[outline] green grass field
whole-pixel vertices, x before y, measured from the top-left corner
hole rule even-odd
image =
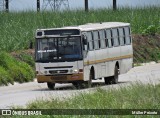
[[[112,9],[106,9],[92,10],[87,13],[82,10],[71,11],[55,12],[45,12],[37,13],[32,11],[13,13],[0,13],[0,50],[10,52],[19,50],[28,49],[30,41],[34,41],[35,30],[39,28],[51,28],[83,24],[87,23],[115,21],[122,22],[127,22],[131,23],[132,31],[133,34],[142,34],[149,26],[154,25],[157,30],[157,33],[160,33],[160,7],[148,7],[144,8],[133,8],[135,9],[127,8],[122,8],[115,11],[110,10]],[[57,99],[52,98],[51,100],[38,100],[31,103],[26,106],[26,108],[31,109],[43,108],[48,109],[95,109],[106,109],[110,108],[115,109],[144,109],[160,109],[160,96],[160,85],[145,85],[137,84],[127,88],[123,88],[116,90],[111,90],[113,89],[107,91],[102,89],[97,89],[94,93],[86,94],[81,94],[72,98],[61,101]],[[13,80],[13,76],[7,74],[13,74],[12,69],[15,73],[19,73],[18,78],[22,75],[26,76],[26,80],[24,76],[18,81],[30,81],[34,73],[29,77],[27,70],[29,73],[31,69],[24,63],[19,62],[11,57],[7,53],[2,52],[0,55],[1,61],[0,71],[0,75],[4,75],[0,79],[0,84],[5,82],[5,80],[10,83],[13,83],[13,81],[17,81],[19,80]],[[38,118],[47,118],[61,117],[59,118],[68,117],[77,117],[79,118],[84,117],[89,118],[95,117],[97,118],[102,117],[106,118],[111,117],[123,117],[127,118],[144,117],[157,117],[155,116],[99,116],[93,115],[95,116],[41,116]],[[25,55],[21,55],[22,59],[33,65],[33,60],[29,57]],[[153,46],[152,49],[147,50],[148,52],[152,52]],[[8,58],[5,61],[4,57]],[[144,58],[142,56],[138,58]],[[20,66],[23,69],[19,69]],[[20,117],[24,118],[25,116]]]
[[[67,26],[82,25],[80,24],[99,22],[108,22],[112,21],[123,22],[127,22],[131,23],[132,33],[133,34],[157,33],[160,34],[160,7],[149,6],[151,7],[139,8],[122,8],[115,11],[111,9],[106,9],[90,10],[88,13],[82,10],[55,12],[42,12],[38,13],[33,11],[6,13],[0,12],[0,51],[4,51],[9,53],[14,51],[16,59],[23,61],[27,63],[34,68],[34,59],[30,55],[23,53],[17,54],[19,50],[28,49],[31,41],[35,41],[34,37],[36,29],[41,28],[53,28]],[[134,62],[141,63],[147,61],[156,61],[160,60],[159,45],[159,40],[155,39],[160,36],[155,37],[151,37],[146,40],[139,41],[139,37],[134,41],[133,39],[134,57]],[[14,79],[11,79],[6,68],[0,66],[0,75],[5,75],[0,78],[0,84],[4,84],[13,83]],[[22,75],[17,75],[20,82],[24,82],[24,78],[22,78]],[[26,81],[33,79],[29,77],[23,71],[23,75],[29,79],[25,80]],[[6,60],[2,61],[2,65],[5,61],[10,66],[10,62]],[[13,70],[18,70],[18,66],[15,65]],[[147,50],[148,55],[144,54]],[[138,48],[137,45],[141,45]],[[140,44],[135,42],[140,42]],[[0,57],[1,59],[5,57]]]
[[[30,109],[79,109],[160,109],[160,100],[159,96],[160,92],[160,85],[153,85],[149,84],[145,85],[140,83],[135,83],[137,84],[132,84],[131,86],[125,87],[121,87],[118,89],[110,89],[106,90],[99,88],[95,89],[95,91],[90,93],[81,93],[78,95],[74,96],[71,98],[61,100],[54,98],[52,96],[48,97],[50,98],[49,100],[43,99],[38,99],[28,104],[25,108]],[[117,115],[112,116],[108,116],[104,115],[104,116],[91,115],[91,117],[89,113],[85,116],[76,115],[78,116],[63,116],[63,114],[59,116],[48,116],[39,116],[39,118],[43,118],[45,117],[52,118],[56,117],[60,118],[67,117],[76,117],[80,118],[83,117],[87,118],[90,117],[90,118],[94,117],[99,118],[99,117],[110,118],[117,118],[121,117],[128,118],[134,118],[136,117],[141,118],[148,117],[146,118],[156,117],[158,118],[158,116],[147,115],[137,116],[132,115],[122,116],[115,116]],[[33,118],[36,116],[32,116]],[[17,107],[20,108],[22,107]]]
[[[69,11],[57,12],[43,12],[37,13],[32,11],[12,13],[0,13],[0,48],[1,50],[10,52],[16,50],[27,49],[29,46],[30,41],[34,41],[35,30],[39,28],[51,28],[67,26],[78,25],[87,23],[102,22],[114,21],[123,22],[127,22],[131,23],[132,31],[135,34],[140,34],[151,25],[153,25],[157,27],[157,28],[160,27],[160,9],[159,7],[155,7],[151,6],[153,7],[139,8],[133,8],[135,9],[127,8],[123,8],[116,10],[118,11],[114,11],[111,9],[105,9],[91,10],[87,13],[82,10]]]

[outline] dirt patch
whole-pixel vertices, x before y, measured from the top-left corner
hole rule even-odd
[[[152,35],[148,35],[146,36],[138,34],[137,36],[137,34],[133,34],[132,36],[133,40],[133,48],[139,47],[141,45],[145,45],[146,47],[146,45],[150,47],[148,48],[151,48],[160,47],[160,34],[157,34],[153,36]]]
[[[146,36],[134,34],[135,35],[132,35],[133,40],[133,44],[134,58],[134,62],[143,62],[154,61],[158,62],[156,61],[160,60],[160,34],[157,34],[153,36],[151,35]]]

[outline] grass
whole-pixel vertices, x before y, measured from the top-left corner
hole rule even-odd
[[[74,96],[71,98],[61,100],[50,97],[52,98],[47,100],[45,99],[37,99],[37,100],[30,103],[26,106],[26,109],[54,109],[103,109],[160,109],[160,100],[159,96],[160,92],[160,83],[159,85],[155,85],[149,84],[145,85],[140,83],[135,83],[137,84],[132,84],[131,86],[125,87],[121,87],[118,89],[111,89],[107,90],[99,88],[97,88],[94,92],[88,93],[81,93],[78,95]],[[88,115],[86,116],[62,116],[64,115],[56,116],[45,116],[46,117],[50,118],[55,117],[61,118],[62,117],[98,117],[106,117],[106,116]],[[117,118],[122,117],[129,118],[140,117],[149,117],[147,118],[153,117],[157,117],[155,116],[146,116],[148,115],[142,116],[138,116],[130,115],[132,116],[127,115],[129,116],[116,116]],[[40,117],[38,118],[43,118],[44,116],[38,116]],[[108,116],[106,118],[110,117],[112,118],[114,116]],[[31,116],[34,117],[36,116]]]
[[[96,22],[105,22],[114,21],[123,22],[127,22],[131,23],[132,31],[133,34],[142,34],[151,33],[156,31],[156,33],[160,34],[160,7],[150,6],[142,8],[119,8],[118,10],[114,11],[111,9],[105,9],[91,10],[88,12],[84,12],[84,10],[65,11],[51,12],[48,11],[37,13],[33,11],[6,13],[0,12],[0,46],[0,50],[2,51],[11,52],[21,50],[28,49],[32,40],[33,44],[35,41],[34,37],[35,35],[35,30],[39,28],[51,28],[67,26],[79,25],[91,22],[93,23]],[[144,51],[144,49],[141,45],[138,49],[137,46],[134,49],[134,62],[138,63],[142,63],[146,60],[145,58],[149,61],[153,60],[158,61],[160,58],[159,47],[154,49],[155,48],[149,49],[147,47],[147,52],[149,52],[149,57],[145,57]],[[26,62],[34,68],[34,62],[33,58],[26,54],[21,53],[21,55],[19,52],[18,58],[22,61]],[[158,56],[154,56],[152,52],[153,52]]]
[[[34,59],[35,55],[34,54],[34,50],[30,49],[32,50],[21,50],[14,52],[11,53],[11,55],[19,61],[22,61],[28,64],[34,69],[35,69],[35,63]]]
[[[8,85],[9,83],[14,84],[14,82],[18,82],[21,83],[25,82],[32,81],[34,77],[34,72],[32,68],[26,63],[21,61],[18,61],[9,54],[5,52],[0,52],[0,85]]]
[[[39,108],[48,109],[151,109],[155,108],[156,109],[160,108],[160,98],[158,97],[160,93],[160,85],[155,85],[155,86],[150,84],[146,85],[141,84],[137,83],[136,85],[132,85],[128,87],[122,87],[119,89],[114,89],[106,90],[98,88],[95,92],[91,93],[81,93],[81,94],[70,99],[60,101],[60,100],[52,98],[51,100],[36,100],[35,102],[28,104],[27,108],[30,109],[41,109]]]
[[[34,42],[34,34],[36,29],[39,28],[51,28],[67,26],[78,25],[87,23],[92,22],[92,23],[97,22],[106,22],[110,21],[127,22],[131,23],[132,31],[134,33],[141,33],[151,25],[153,25],[159,27],[160,25],[160,19],[159,21],[160,16],[159,11],[160,13],[160,9],[159,7],[149,6],[151,7],[141,8],[121,8],[116,11],[114,11],[111,9],[105,9],[91,10],[87,13],[82,10],[69,11],[57,12],[45,12],[37,13],[32,11],[12,13],[0,13],[0,28],[1,26],[0,33],[1,40],[0,46],[0,50],[4,50],[9,52],[17,50],[26,49],[29,47],[30,40]]]

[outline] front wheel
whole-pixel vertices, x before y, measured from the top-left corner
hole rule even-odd
[[[47,82],[47,85],[50,90],[54,90],[55,88],[55,83]]]
[[[109,85],[107,84],[112,84],[112,82],[113,76],[109,77],[104,77],[105,83],[105,84]]]
[[[85,88],[85,83],[83,81],[80,81],[76,82],[71,83],[78,89],[79,89]]]
[[[92,87],[92,80],[96,79],[95,78],[95,76],[94,69],[91,69],[89,77],[89,81],[87,81],[87,87],[90,88]]]

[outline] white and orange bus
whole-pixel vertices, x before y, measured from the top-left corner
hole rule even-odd
[[[133,53],[131,33],[130,24],[121,22],[106,22],[102,23],[91,23],[83,25],[77,26],[72,26],[60,28],[40,29],[36,30],[36,51],[35,49],[37,79],[38,83],[48,82],[47,83],[49,89],[54,89],[56,83],[72,83],[77,87],[82,85],[85,83],[90,87],[92,83],[92,80],[103,78],[106,84],[114,84],[118,83],[118,75],[125,73],[132,68],[133,60]]]

